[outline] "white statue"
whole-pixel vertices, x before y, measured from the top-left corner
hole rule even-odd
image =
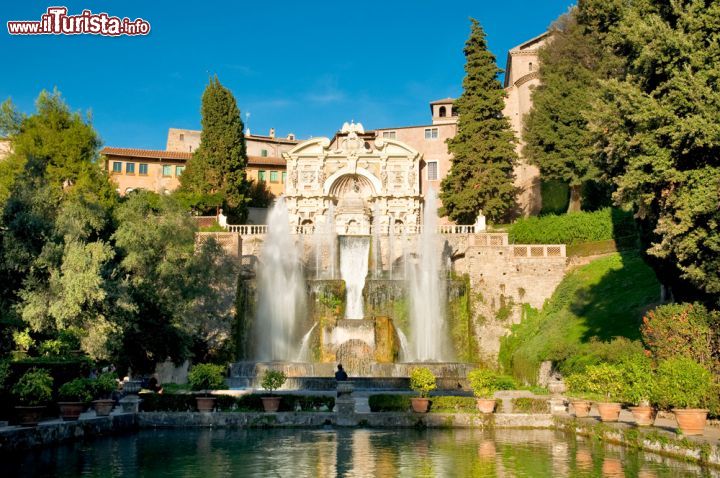
[[[474,226],[475,230],[476,233],[485,231],[486,229],[486,217],[483,215],[482,210],[480,210],[475,222]]]
[[[227,216],[224,215],[222,209],[219,209],[217,220],[219,225],[226,230],[227,226]]]

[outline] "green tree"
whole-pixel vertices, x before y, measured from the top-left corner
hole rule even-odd
[[[473,224],[480,210],[492,221],[500,221],[515,212],[517,208],[513,169],[517,156],[515,150],[515,137],[507,118],[502,114],[505,94],[497,76],[502,72],[496,65],[495,57],[488,51],[484,33],[477,20],[471,19],[471,33],[464,50],[466,61],[462,94],[455,104],[459,114],[458,131],[454,138],[448,140],[449,150],[453,156],[452,165],[448,175],[442,182],[441,198],[443,203],[442,213],[458,223]]]
[[[720,296],[720,209],[717,204],[720,181],[720,95],[717,82],[720,72],[720,44],[716,40],[720,32],[720,6],[717,2],[638,0],[631,5],[608,36],[607,47],[623,53],[627,75],[606,81],[589,117],[601,166],[607,179],[615,183],[614,200],[619,204],[632,206],[642,227],[649,254],[660,260],[663,279],[677,286],[681,284],[671,279],[673,272],[717,301]]]
[[[201,207],[211,205],[216,206],[222,204],[225,212],[233,223],[245,219],[249,183],[246,177],[247,154],[243,129],[244,127],[236,101],[231,92],[221,84],[216,76],[211,79],[202,96],[202,129],[200,145],[189,162],[186,170],[181,177],[181,193]]]
[[[76,113],[72,113],[57,91],[50,93],[43,91],[36,100],[36,112],[28,116],[20,115],[8,100],[0,109],[0,128],[12,141],[13,150],[10,156],[3,164],[13,164],[0,175],[3,183],[0,190],[8,195],[2,198],[2,218],[0,222],[4,227],[0,235],[0,282],[4,283],[0,296],[0,313],[5,320],[28,313],[31,304],[43,304],[48,297],[52,276],[57,277],[62,266],[64,250],[73,240],[64,241],[65,232],[57,228],[56,219],[62,215],[66,204],[76,204],[75,218],[71,220],[69,214],[61,228],[70,228],[70,223],[80,228],[84,220],[84,208],[90,207],[93,215],[107,216],[105,210],[110,209],[118,198],[107,176],[96,163],[99,139],[90,122]],[[82,243],[102,240],[101,235],[97,229],[93,236],[84,235]],[[52,316],[43,317],[44,323],[34,323],[34,328],[51,327]],[[105,220],[94,218],[98,230],[107,227]]]
[[[238,270],[235,264],[215,241],[209,240],[196,246],[195,239],[196,225],[184,209],[174,198],[146,192],[138,192],[130,195],[117,210],[116,219],[118,226],[113,236],[119,255],[127,305],[126,312],[120,320],[124,331],[122,341],[123,363],[139,371],[151,371],[156,363],[169,357],[178,362],[192,354],[193,342],[202,342],[202,353],[206,355],[221,354],[223,348],[230,346],[230,334]]]
[[[539,167],[543,179],[561,181],[569,185],[571,194],[568,208],[568,212],[581,210],[583,184],[598,177],[599,172],[593,161],[593,151],[590,134],[584,116],[598,87],[599,63],[600,56],[577,21],[576,8],[562,17],[550,28],[551,35],[550,40],[540,51],[539,56],[540,63],[539,72],[541,83],[532,93],[533,108],[525,118],[523,138],[525,142],[523,153],[528,162]]]

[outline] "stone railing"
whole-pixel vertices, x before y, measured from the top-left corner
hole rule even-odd
[[[512,245],[513,257],[519,257],[537,258],[544,257],[566,257],[566,247],[563,243],[558,245]]]
[[[375,234],[384,235],[414,235],[423,233],[424,225],[382,225],[377,231],[375,226],[336,226],[336,233],[342,235],[346,234],[353,235],[371,235]],[[268,225],[228,225],[225,229],[229,232],[239,233],[242,236],[262,235],[267,234]],[[475,233],[475,225],[439,225],[436,229],[439,234],[448,235],[466,235]],[[291,233],[301,235],[323,234],[327,232],[327,228],[322,226],[307,225],[291,226]],[[503,233],[496,233],[493,235],[502,236],[507,236]],[[498,245],[508,244],[506,238],[504,243]]]

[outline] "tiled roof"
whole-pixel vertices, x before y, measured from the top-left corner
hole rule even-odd
[[[186,161],[192,157],[192,152],[183,152],[159,150],[154,150],[131,148],[105,147],[99,153],[106,155],[130,157],[156,159],[161,159],[181,161]]]
[[[253,165],[258,165],[279,166],[286,167],[286,163],[285,159],[276,157],[268,157],[252,156],[248,156],[248,164]]]
[[[130,148],[105,147],[99,153],[108,156],[117,156],[133,158],[142,158],[162,160],[185,161],[189,160],[193,153],[189,152],[182,152],[159,150],[154,150]],[[273,157],[248,156],[248,164],[253,165],[282,166],[286,166],[286,162],[283,158]]]
[[[453,98],[448,97],[448,98],[433,101],[430,103],[431,105],[440,104],[452,103],[456,100]]]

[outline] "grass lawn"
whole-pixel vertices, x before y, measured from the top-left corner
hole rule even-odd
[[[629,343],[620,341],[610,345],[599,343],[611,341],[615,337],[624,337],[633,341],[640,337],[639,326],[644,312],[659,301],[659,284],[652,269],[645,263],[636,251],[612,254],[595,260],[573,271],[566,276],[541,311],[526,306],[523,322],[513,327],[513,333],[504,339],[501,347],[500,360],[507,372],[522,380],[534,382],[539,364],[544,360],[553,360],[560,363],[576,364],[588,356],[597,356],[627,352]]]

